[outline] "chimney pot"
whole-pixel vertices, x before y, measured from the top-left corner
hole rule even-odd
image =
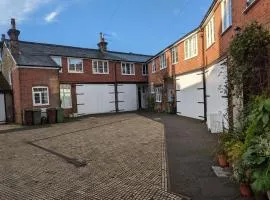
[[[100,43],[99,41],[98,46],[101,52],[107,51],[107,44],[108,44],[105,40],[104,35],[101,31],[100,34]]]
[[[11,27],[12,29],[16,29],[16,22],[14,18],[11,18]]]

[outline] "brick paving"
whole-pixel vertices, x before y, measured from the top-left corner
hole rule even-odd
[[[165,161],[164,128],[162,124],[135,114],[123,114],[119,115],[110,115],[85,118],[78,121],[55,125],[37,129],[29,129],[12,132],[0,133],[0,199],[24,200],[33,199],[43,200],[54,199],[91,199],[96,200],[105,199],[111,199],[172,200],[180,200],[185,198],[167,192],[167,166]]]

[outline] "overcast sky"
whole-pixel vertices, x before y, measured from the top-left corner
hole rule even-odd
[[[109,50],[149,54],[154,54],[162,49],[196,27],[201,21],[212,1],[213,0],[0,0],[0,33],[6,33],[9,27],[10,20],[11,16],[17,19],[17,27],[21,31],[20,40],[60,44],[91,48],[97,48],[98,36],[99,32],[104,32],[109,44]]]

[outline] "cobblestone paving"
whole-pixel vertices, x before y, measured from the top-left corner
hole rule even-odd
[[[56,125],[50,127],[0,134],[0,200],[13,199],[25,200],[32,199],[43,200],[54,199],[91,199],[96,200],[105,199],[112,199],[171,200],[180,200],[185,198],[177,196],[166,191],[166,167],[164,155],[164,128],[162,124],[134,114],[123,114],[119,115],[105,116],[84,118],[79,121]]]

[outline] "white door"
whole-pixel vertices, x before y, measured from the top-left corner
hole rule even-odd
[[[118,84],[118,92],[119,110],[120,112],[133,111],[137,110],[138,106],[138,100],[137,89],[137,85],[135,84]]]
[[[77,104],[77,108],[79,116],[80,115],[92,114],[103,113],[115,112],[115,100],[114,85],[112,84],[81,84],[83,85],[78,84],[77,86],[76,84]]]
[[[6,120],[5,105],[4,94],[0,94],[0,123],[3,122],[7,121]]]
[[[207,69],[206,77],[207,99],[207,124],[210,131],[214,133],[221,132],[222,132],[223,128],[223,127],[228,128],[227,111],[228,103],[225,91],[225,87],[227,80],[227,66],[222,64],[223,63],[219,63],[212,66]]]
[[[195,72],[183,75],[176,77],[176,86],[177,114],[179,115],[197,119],[204,120],[204,107],[203,82],[203,78],[202,71],[197,71]]]

